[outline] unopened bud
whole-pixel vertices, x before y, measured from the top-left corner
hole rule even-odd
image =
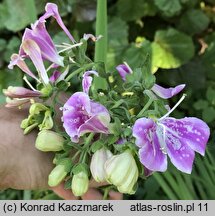
[[[45,152],[54,151],[52,152],[61,151],[63,149],[63,145],[65,140],[64,139],[61,135],[53,131],[49,130],[41,130],[43,131],[39,132],[35,143],[36,148],[41,151]]]
[[[57,165],[51,172],[49,175],[48,180],[48,184],[50,187],[54,187],[60,184],[66,176],[67,174],[66,170],[64,165]]]
[[[104,167],[105,162],[111,157],[113,156],[111,152],[108,150],[104,148],[100,148],[102,149],[97,150],[92,157],[91,163],[90,166],[91,173],[96,182],[105,182],[106,180],[105,176],[106,176],[105,172]]]
[[[89,182],[88,176],[86,172],[80,171],[82,172],[78,172],[80,173],[74,175],[72,181],[72,188],[71,186],[72,191],[75,196],[80,196],[84,195],[87,191],[88,190]]]
[[[119,192],[124,193],[132,194],[135,192],[133,188],[138,178],[138,169],[135,161],[133,157],[133,156],[129,150],[128,150],[123,153],[118,155],[116,155],[107,160],[105,164],[106,180],[112,184],[116,186],[119,191]]]

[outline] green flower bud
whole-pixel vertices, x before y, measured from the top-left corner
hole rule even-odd
[[[86,174],[87,173],[82,171],[77,174],[76,174],[73,176],[71,188],[74,195],[77,196],[81,196],[86,193],[88,189],[89,183],[88,175]]]
[[[51,113],[50,109],[49,111],[48,109],[45,113],[45,115],[43,121],[39,126],[39,129],[42,130],[46,129],[47,130],[52,128],[54,124],[53,121]]]
[[[105,162],[111,157],[114,155],[108,150],[104,148],[102,148],[97,151],[96,151],[92,157],[90,167],[91,173],[96,182],[105,182],[106,180],[106,176],[105,172],[104,167]]]
[[[47,107],[44,105],[40,103],[33,103],[30,108],[29,111],[30,115],[33,115],[31,116],[39,114],[41,111],[45,111],[49,110],[48,107]]]
[[[52,94],[53,90],[52,86],[49,84],[47,85],[39,91],[41,92],[43,97],[48,97]]]
[[[119,191],[119,192],[124,193],[133,194],[134,192],[133,188],[138,178],[138,168],[133,156],[129,150],[128,150],[123,153],[118,155],[113,156],[109,159],[107,160],[105,164],[106,180],[110,183],[116,186]]]
[[[50,187],[54,187],[58,185],[63,181],[67,174],[66,170],[64,165],[57,165],[51,172],[49,175],[48,180],[48,184]]]
[[[63,145],[65,140],[64,139],[61,135],[53,131],[47,130],[42,130],[38,135],[36,140],[35,145],[37,149],[44,152],[53,151],[53,152],[60,151],[63,149]]]

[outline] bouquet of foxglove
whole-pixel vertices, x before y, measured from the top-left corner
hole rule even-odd
[[[49,176],[48,184],[52,187],[64,182],[67,189],[71,189],[75,196],[82,196],[88,189],[89,179],[93,178],[97,182],[107,182],[120,192],[130,194],[135,193],[137,182],[142,180],[154,172],[165,172],[167,168],[168,157],[172,164],[179,170],[186,173],[191,173],[195,152],[204,155],[210,132],[208,126],[200,119],[193,117],[187,117],[180,119],[172,118],[171,114],[184,99],[185,95],[172,107],[168,107],[168,99],[179,93],[184,89],[185,85],[180,85],[170,88],[165,88],[155,83],[155,76],[151,73],[149,56],[143,59],[143,64],[131,69],[126,62],[117,66],[115,71],[107,72],[105,63],[101,61],[95,62],[86,55],[88,42],[98,43],[105,39],[100,35],[94,36],[86,33],[78,42],[74,39],[60,17],[57,5],[49,2],[45,8],[45,12],[30,28],[26,28],[22,40],[18,54],[12,54],[9,68],[19,67],[24,73],[24,79],[29,88],[11,86],[4,90],[6,97],[6,106],[11,108],[29,105],[29,115],[20,123],[25,135],[34,130],[38,131],[35,147],[44,152],[55,152],[54,162],[55,166]],[[68,43],[54,44],[54,43],[46,28],[46,20],[53,17],[71,41]],[[33,67],[29,67],[29,63],[33,63]]]

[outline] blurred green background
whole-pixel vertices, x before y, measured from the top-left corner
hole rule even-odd
[[[161,174],[157,172],[145,181],[141,180],[136,194],[132,196],[125,196],[125,199],[215,199],[215,119],[215,0],[118,0],[108,0],[108,71],[114,71],[116,65],[126,61],[133,67],[138,66],[149,52],[151,56],[153,72],[156,72],[157,82],[164,86],[174,86],[182,83],[186,83],[186,92],[188,96],[173,115],[178,118],[186,116],[196,116],[207,122],[211,129],[211,136],[204,159],[198,155],[195,160],[193,171],[191,175],[182,174],[170,165],[168,172]],[[1,90],[10,85],[14,86],[23,85],[22,74],[16,67],[13,71],[7,69],[11,54],[18,52],[24,28],[35,21],[39,15],[43,13],[46,0],[0,0],[0,103],[4,103],[5,99]],[[58,4],[60,12],[65,23],[77,40],[85,33],[95,34],[96,0],[56,0],[51,2]],[[0,192],[0,199],[59,199],[50,191],[17,191],[9,189]],[[49,31],[56,43],[69,42],[65,35],[52,19],[47,23]],[[89,48],[89,55],[93,57],[93,43]],[[176,103],[179,97],[175,97],[170,101],[170,105]]]

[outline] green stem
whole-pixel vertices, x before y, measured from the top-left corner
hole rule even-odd
[[[144,113],[150,106],[154,100],[153,99],[149,99],[145,106],[143,108],[139,113],[137,116],[137,118],[143,117],[142,116]]]
[[[31,190],[24,190],[23,199],[24,200],[31,200]]]
[[[165,192],[169,199],[173,200],[177,200],[178,199],[174,192],[172,190],[160,174],[156,173],[154,173],[153,176],[160,185],[164,192]]]
[[[68,82],[71,78],[80,73],[86,71],[84,70],[90,69],[96,64],[94,63],[90,63],[86,65],[85,66],[78,69],[71,73],[71,74],[64,80]]]
[[[106,66],[107,50],[107,0],[97,0],[97,4],[96,29],[96,36],[102,35],[103,36],[100,40],[96,42],[95,53],[95,59],[94,57],[95,62],[101,61],[105,63]]]

